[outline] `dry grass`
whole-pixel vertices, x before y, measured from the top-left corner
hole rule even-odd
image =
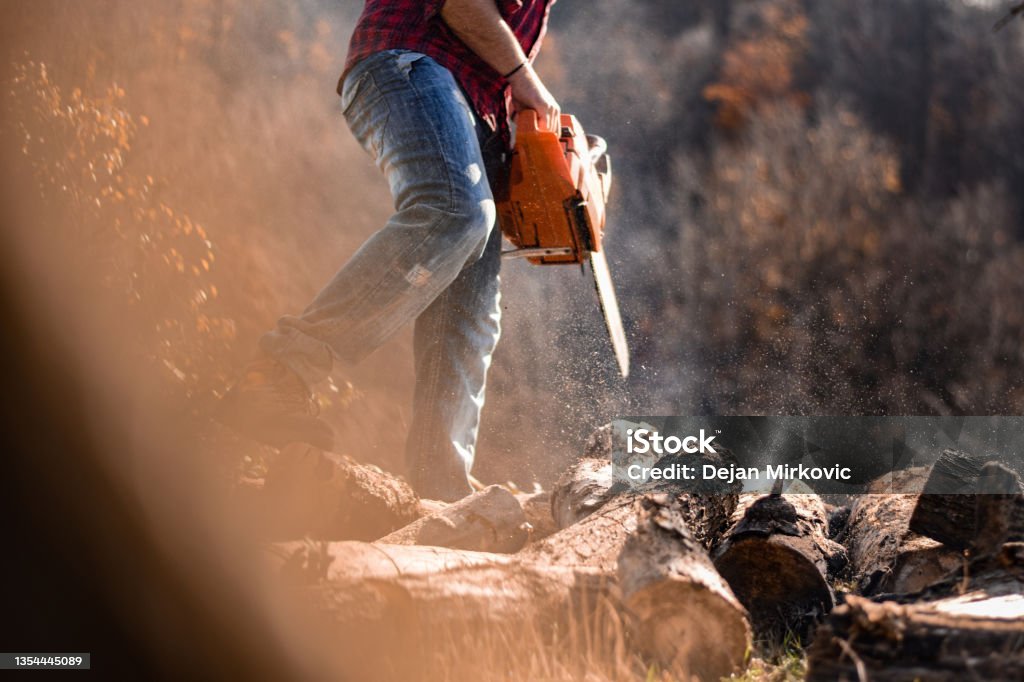
[[[440,682],[496,682],[506,680],[529,680],[557,682],[581,681],[592,682],[631,682],[639,680],[666,682],[689,681],[690,677],[679,671],[663,671],[656,664],[646,661],[632,650],[621,616],[613,604],[603,601],[588,617],[573,615],[560,621],[565,624],[551,632],[537,622],[521,628],[486,626],[475,632],[446,632],[438,636],[439,644],[423,667],[424,679]]]

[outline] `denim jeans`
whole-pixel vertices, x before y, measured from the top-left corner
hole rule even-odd
[[[501,233],[495,226],[495,208],[488,180],[502,163],[500,140],[477,118],[450,72],[422,53],[392,49],[364,59],[350,71],[342,87],[342,108],[351,131],[387,177],[396,210],[384,227],[369,238],[299,316],[285,316],[260,341],[261,348],[311,384],[326,378],[335,361],[344,366],[359,362],[414,319],[415,387],[412,420],[405,455],[411,483],[422,497],[455,500],[471,492],[467,475],[472,466],[488,367],[500,333],[499,280]]]

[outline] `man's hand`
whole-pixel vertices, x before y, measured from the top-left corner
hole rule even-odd
[[[544,85],[529,63],[510,78],[511,91],[516,112],[526,109],[532,109],[537,111],[540,125],[548,130],[558,132],[560,128],[560,106]]]
[[[447,0],[441,9],[441,17],[457,36],[472,50],[500,74],[509,73],[528,60],[511,29],[502,18],[494,0]],[[540,123],[553,131],[559,131],[560,106],[538,77],[531,64],[527,63],[508,78],[516,110],[533,109],[537,111]]]

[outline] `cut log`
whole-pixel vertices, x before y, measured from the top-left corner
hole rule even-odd
[[[882,491],[892,489],[903,491],[922,490],[929,474],[925,466],[896,472],[883,477],[868,486],[865,494],[856,496],[846,528],[845,544],[849,552],[851,572],[861,594],[916,592],[944,577],[962,564],[961,554],[932,539],[918,535],[909,529],[909,522],[919,495],[908,492],[892,493]]]
[[[659,491],[709,495],[718,493],[734,500],[741,487],[738,482],[733,485],[715,484],[703,484],[681,485],[670,480],[653,480],[643,484],[630,485],[621,480],[615,481],[612,459],[613,450],[624,451],[626,444],[615,440],[620,437],[610,423],[592,432],[587,441],[583,457],[575,462],[559,479],[552,490],[552,515],[559,530],[570,527],[611,503],[635,498],[638,494]],[[716,444],[714,451],[702,453],[698,456],[667,455],[651,463],[655,466],[668,469],[674,463],[696,466],[707,464],[722,467],[736,464],[735,454],[726,447]],[[698,534],[707,528],[703,526],[693,528]]]
[[[864,598],[849,596],[846,603],[834,610],[819,629],[808,651],[808,681],[845,680],[954,682],[962,680],[1024,680],[1024,543],[1007,543],[997,553],[971,563],[966,576],[946,581],[921,593],[894,601],[875,602]]]
[[[749,629],[745,629],[745,614],[733,596],[730,606],[728,589],[714,570],[706,553],[706,547],[726,526],[737,501],[736,493],[679,493],[677,483],[659,482],[642,488],[622,490],[584,519],[524,549],[519,556],[534,564],[592,570],[607,578],[626,575],[634,598],[629,618],[635,641],[643,650],[687,675],[705,672],[699,679],[714,679],[731,673],[743,660],[749,640]],[[631,540],[638,532],[637,501],[649,492],[664,488],[662,499],[671,499],[673,522],[686,529],[688,544],[684,547],[674,547],[668,538],[647,534],[644,539]],[[703,640],[698,647],[695,630],[699,627],[702,635],[721,630],[721,638]],[[693,565],[694,574],[687,577],[679,575],[673,584],[671,575],[686,565]],[[670,617],[651,599],[666,598],[665,605],[676,609]],[[656,554],[645,553],[644,544],[651,539],[658,539]],[[644,562],[657,562],[659,555],[666,564],[644,567]],[[715,620],[707,622],[713,613]]]
[[[270,523],[268,529],[273,537],[292,538],[307,535],[320,539],[341,539],[374,540],[412,522],[421,516],[417,496],[405,481],[372,466],[357,463],[350,458],[323,451],[308,445],[298,443],[286,447],[270,465],[266,477],[265,502]]]
[[[679,672],[683,679],[720,679],[740,670],[751,644],[751,634],[746,612],[723,579],[715,569],[705,549],[694,537],[690,529],[687,510],[677,497],[665,494],[654,494],[640,499],[636,533],[627,539],[618,559],[618,575],[627,621],[634,638],[644,653],[655,658],[665,669]]]
[[[636,515],[634,507],[635,494],[627,494],[607,503],[596,513],[539,541],[532,543],[522,550],[521,554],[526,560],[544,564],[595,569],[607,576],[614,574],[618,556],[628,536],[636,530]]]
[[[393,660],[422,662],[424,654],[459,641],[470,647],[489,641],[506,648],[524,647],[522,656],[533,656],[537,645],[574,631],[586,634],[590,645],[607,650],[621,650],[624,644],[619,626],[616,580],[617,560],[624,544],[637,525],[634,502],[641,491],[624,491],[581,522],[530,545],[515,556],[438,548],[357,543],[295,543],[277,546],[285,571],[311,587],[313,601],[346,639],[373,652],[374,643],[385,642]],[[736,495],[681,495],[679,516],[700,529],[700,537],[710,537],[712,524],[724,525],[735,503]],[[728,653],[719,653],[716,642],[691,651],[676,662],[697,670],[706,665],[715,670],[724,667],[723,660],[733,661],[733,639],[727,639]],[[395,674],[422,677],[421,670],[400,670]],[[675,619],[676,624],[699,622],[699,618]],[[703,653],[711,663],[693,658]]]
[[[830,610],[836,601],[828,577],[843,568],[847,562],[845,548],[827,538],[828,520],[824,504],[816,494],[763,495],[747,493],[741,496],[731,525],[713,552],[714,564],[751,615],[755,632],[761,637],[778,638],[790,630],[802,635],[816,619]]]
[[[593,513],[610,500],[613,494],[609,493],[613,483],[613,470],[610,458],[598,458],[584,457],[573,464],[558,480],[552,490],[551,501],[551,514],[557,528],[561,529],[573,525]]]
[[[996,551],[1006,542],[1024,542],[1024,496],[1020,491],[1020,481],[1015,473],[997,462],[989,462],[983,467],[979,480],[979,489],[985,493],[977,495],[974,538],[972,542],[972,553],[978,556]]]
[[[652,480],[639,485],[611,484],[611,466],[608,460],[592,460],[584,458],[553,488],[552,509],[557,520],[559,513],[558,496],[566,503],[561,505],[563,522],[586,511],[582,518],[564,527],[552,536],[529,546],[523,552],[535,560],[565,565],[594,567],[612,575],[627,538],[636,532],[636,500],[649,493],[668,493],[678,497],[694,538],[707,548],[723,533],[736,506],[739,481],[730,486],[714,485],[712,493],[681,492],[684,488],[677,482],[670,480]],[[701,454],[698,459],[687,455],[686,464],[699,466],[706,463],[721,467],[736,463],[732,453],[725,447],[718,447],[717,452]],[[607,426],[597,430],[591,437],[588,452],[595,453],[602,447],[610,447],[611,427]],[[668,457],[656,464],[660,466],[671,466],[673,458]],[[572,487],[567,481],[588,481],[587,485]],[[585,495],[570,495],[569,491],[586,491]]]
[[[526,517],[518,500],[509,490],[497,485],[493,485],[446,506],[442,510],[414,521],[410,524],[385,536],[378,541],[383,544],[400,545],[424,545],[489,552],[510,553],[518,551],[527,541]]]
[[[590,646],[613,649],[623,643],[613,627],[598,627],[607,608],[615,608],[609,580],[595,572],[524,562],[515,556],[420,546],[397,546],[356,542],[313,543],[293,542],[271,546],[271,559],[299,590],[299,594],[325,619],[334,640],[366,663],[359,679],[441,679],[446,671],[430,671],[429,664],[455,647],[457,656],[472,656],[480,648],[499,647],[510,655],[530,657],[544,644],[566,638],[568,633],[586,631],[592,639]]]
[[[636,501],[645,494],[659,492],[670,493],[678,498],[691,531],[696,539],[706,547],[719,537],[728,525],[738,498],[736,492],[694,493],[680,493],[678,483],[667,481],[656,481],[633,488],[620,486],[620,491],[614,494],[587,517],[524,549],[523,553],[534,560],[561,565],[598,568],[609,574],[615,573],[618,556],[627,538],[636,531]],[[724,450],[707,461],[718,464],[731,456]]]
[[[910,521],[910,529],[917,533],[934,539],[954,549],[963,550],[970,548],[974,536],[978,483],[984,461],[964,452],[953,450],[945,450],[934,464],[923,492],[920,496]]]
[[[529,526],[528,537],[528,542],[534,542],[549,536],[558,530],[552,515],[552,496],[550,490],[533,493],[520,493],[515,496],[519,501]]]

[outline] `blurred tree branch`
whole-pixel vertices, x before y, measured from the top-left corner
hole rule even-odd
[[[1000,30],[1017,16],[1024,12],[1024,2],[1020,2],[1015,6],[1011,7],[1007,15],[1002,18],[994,25],[993,30],[994,32]]]

